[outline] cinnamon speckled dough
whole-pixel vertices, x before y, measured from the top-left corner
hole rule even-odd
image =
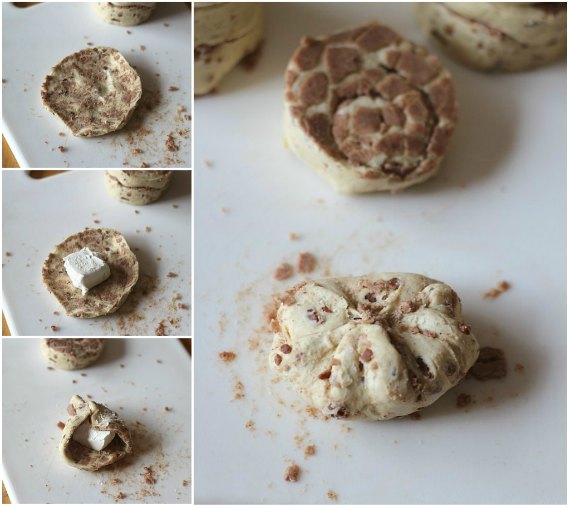
[[[374,22],[354,29],[328,36],[303,38],[287,66],[286,79],[284,131],[287,146],[302,160],[330,183],[340,193],[356,193],[402,189],[432,177],[439,167],[456,124],[457,108],[452,78],[440,61],[426,50],[404,39],[388,27]]]
[[[56,65],[45,79],[41,91],[42,101],[47,109],[62,120],[75,136],[84,137],[101,136],[121,129],[131,117],[142,95],[142,89],[140,77],[123,56],[115,49],[108,47],[95,47],[76,52],[66,57]]]
[[[53,294],[63,307],[67,315],[80,318],[92,318],[113,313],[123,304],[137,282],[139,273],[139,265],[136,257],[129,247],[124,237],[117,231],[107,228],[93,229],[89,228],[67,238],[55,247],[44,262],[42,270],[42,279],[49,292]],[[84,296],[80,290],[73,286],[64,266],[64,257],[83,248],[87,247],[92,251],[96,253],[109,265],[111,273],[109,278],[91,289]]]
[[[95,11],[102,19],[108,23],[124,26],[132,26],[140,24],[147,20],[151,15],[156,5],[156,2],[143,2],[139,3],[129,2],[101,2],[92,4]]]
[[[277,375],[290,383],[308,403],[326,415],[337,417],[357,417],[375,420],[382,420],[407,415],[431,404],[462,379],[477,359],[479,348],[477,341],[462,318],[460,298],[448,285],[419,275],[407,273],[384,273],[376,275],[350,278],[334,278],[300,283],[285,293],[272,323],[275,334],[269,363]]]
[[[104,343],[104,339],[74,338],[44,338],[41,342],[41,351],[51,365],[59,369],[70,370],[82,369],[87,367],[97,361],[103,351]]]
[[[247,55],[252,52],[260,45],[263,33],[262,3],[244,2],[231,3],[227,2],[196,2],[194,13],[195,17],[194,42],[194,86],[196,95],[202,95],[211,92],[231,70]]]
[[[117,414],[101,404],[89,400],[85,401],[79,396],[74,394],[69,403],[68,410],[69,418],[64,427],[59,447],[60,452],[67,464],[73,467],[88,471],[96,471],[119,460],[133,452],[133,442],[129,430]],[[101,451],[96,451],[80,444],[73,439],[73,434],[86,419],[90,422],[91,426],[101,431],[114,431],[116,435],[110,444]]]
[[[559,59],[566,54],[567,26],[567,7],[565,2],[555,3],[509,3],[503,2],[459,3],[417,3],[418,19],[421,27],[440,48],[468,66],[485,71],[501,70],[506,71],[520,71],[540,66]]]
[[[105,174],[105,184],[107,192],[114,198],[122,202],[134,205],[146,205],[158,200],[169,184],[172,176],[172,171],[152,170],[148,171],[142,170],[108,170]]]

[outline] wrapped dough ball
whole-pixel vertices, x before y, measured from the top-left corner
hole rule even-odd
[[[65,425],[59,447],[60,452],[68,465],[87,471],[94,471],[114,463],[133,452],[133,445],[132,438],[128,429],[118,415],[102,405],[91,401],[84,401],[79,395],[75,395],[71,398],[68,408],[69,419]]]
[[[290,60],[286,72],[285,112],[284,131],[287,145],[297,156],[329,182],[340,193],[356,193],[402,189],[426,180],[435,174],[446,151],[456,123],[457,109],[453,83],[450,75],[437,58],[424,49],[404,39],[389,28],[375,22],[349,31],[316,38],[304,38]]]
[[[431,404],[462,379],[478,357],[479,346],[468,325],[463,322],[460,299],[449,286],[417,274],[401,273],[383,273],[378,275],[353,278],[342,278],[303,282],[290,289],[282,298],[272,325],[275,332],[269,364],[279,376],[288,381],[309,404],[326,415],[337,417],[357,417],[374,420],[383,420],[406,415]]]
[[[486,71],[500,70],[507,71],[519,71],[534,68],[559,59],[566,53],[566,28],[567,7],[565,2],[555,3],[517,3],[495,2],[467,3],[419,3],[416,8],[420,26],[442,49],[461,62],[475,69]]]

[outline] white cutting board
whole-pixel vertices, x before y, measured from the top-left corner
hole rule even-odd
[[[191,479],[191,360],[183,346],[176,339],[109,339],[101,358],[89,368],[77,371],[47,370],[47,362],[40,352],[40,340],[4,338],[2,342],[2,362],[3,380],[2,405],[3,479],[12,503],[114,503],[116,495],[122,492],[127,496],[119,503],[190,503],[190,486],[182,483]],[[134,435],[135,454],[99,472],[88,472],[76,469],[65,464],[58,450],[61,431],[57,426],[58,421],[66,423],[68,401],[75,393],[86,399],[86,394],[119,414]],[[141,475],[144,466],[151,466],[156,476],[156,485],[146,485]],[[144,489],[158,496],[145,496]],[[114,485],[110,482],[115,478],[122,482]],[[173,410],[166,412],[164,406]]]
[[[195,114],[200,126],[195,140],[196,174],[195,241],[196,271],[195,290],[196,353],[201,359],[196,368],[196,459],[195,498],[197,503],[327,503],[327,489],[336,491],[339,503],[564,503],[566,499],[566,97],[566,71],[564,63],[514,75],[485,75],[469,70],[442,56],[455,78],[461,118],[440,176],[397,195],[381,194],[356,197],[337,195],[328,185],[282,146],[283,70],[301,35],[328,33],[377,18],[416,42],[426,44],[415,23],[411,5],[397,2],[380,4],[267,4],[266,42],[257,68],[249,73],[237,67],[219,87],[218,93],[195,100]],[[465,315],[482,345],[495,345],[507,351],[509,377],[501,382],[466,381],[425,412],[421,421],[403,420],[376,423],[309,420],[277,402],[281,398],[302,405],[283,383],[272,385],[265,354],[248,351],[248,339],[256,336],[269,295],[300,280],[300,276],[281,284],[272,279],[272,272],[281,261],[295,262],[298,252],[312,251],[322,263],[315,276],[361,274],[377,271],[407,271],[423,273],[451,284],[462,297]],[[305,460],[293,437],[307,430],[318,454]],[[298,484],[285,483],[282,477],[288,459],[296,460],[304,471]],[[504,278],[512,283],[512,289],[494,301],[480,296]],[[473,393],[478,402],[467,414],[455,407],[456,395],[462,392]],[[223,365],[216,355],[225,349],[239,353],[232,365]],[[239,379],[245,386],[245,399],[233,401],[233,385]],[[525,365],[525,374],[512,371],[517,361]],[[254,432],[244,428],[250,418],[257,426]],[[300,234],[299,241],[288,241],[290,231]]]
[[[2,100],[3,132],[21,168],[138,167],[144,162],[154,167],[190,167],[191,159],[190,134],[175,135],[176,142],[180,144],[180,151],[173,153],[168,151],[165,146],[167,135],[175,130],[189,130],[191,122],[179,118],[178,107],[185,106],[189,115],[191,110],[191,12],[185,3],[159,3],[148,22],[132,27],[124,27],[108,24],[98,17],[88,2],[49,2],[26,8],[19,8],[8,2],[2,2],[2,78],[6,80],[2,85]],[[159,106],[146,113],[144,126],[152,132],[143,137],[137,135],[132,146],[128,144],[129,124],[119,132],[100,137],[88,138],[75,138],[61,121],[45,109],[41,101],[40,89],[45,77],[58,62],[71,53],[88,48],[87,43],[115,48],[123,54],[130,64],[135,66],[142,80],[143,90],[156,90],[162,93],[163,101]],[[168,92],[170,85],[180,89],[175,92]],[[59,145],[65,147],[64,153],[58,150]],[[137,154],[133,149],[139,148],[143,153]],[[142,52],[140,45],[147,47]]]
[[[12,335],[33,336],[110,336],[125,335],[152,336],[160,321],[172,319],[175,324],[165,322],[166,334],[190,337],[191,329],[191,171],[175,171],[169,187],[159,201],[146,206],[133,206],[114,200],[104,189],[104,170],[81,170],[68,172],[37,180],[20,170],[6,171],[2,172],[2,196],[3,226],[2,231],[3,265],[2,271],[3,309]],[[43,262],[56,244],[87,227],[111,227],[122,233],[139,261],[139,282],[121,308],[114,314],[94,319],[78,319],[66,316],[61,306],[43,285],[41,271]],[[157,289],[145,295],[141,294],[142,283],[149,276],[156,276],[159,281]],[[183,295],[180,300],[172,301],[176,293]],[[177,273],[177,277],[168,278],[168,272]],[[52,324],[59,329],[55,332],[51,330]],[[182,309],[178,307],[179,303],[187,307]]]

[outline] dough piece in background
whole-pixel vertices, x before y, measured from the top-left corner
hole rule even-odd
[[[74,395],[69,402],[68,409],[69,418],[65,425],[59,446],[60,453],[68,465],[87,471],[96,471],[118,461],[133,452],[133,443],[131,435],[124,422],[119,418],[117,414],[103,405],[89,400],[85,401],[78,395]],[[87,436],[93,446],[87,446]],[[109,443],[105,442],[110,439]]]
[[[433,3],[417,3],[417,14],[419,23],[424,32],[443,50],[459,61],[472,68],[485,71],[520,71],[535,68],[560,59],[566,54],[567,26],[567,7],[565,2],[555,3],[515,3],[499,2],[463,3],[449,2]]]
[[[407,415],[431,404],[462,379],[478,357],[479,346],[469,327],[463,320],[460,299],[449,286],[421,275],[406,273],[383,273],[376,275],[301,282],[283,295],[272,326],[275,333],[269,360],[271,368],[286,381],[312,406],[328,416],[343,418],[353,417],[374,420],[383,420]]]
[[[142,87],[140,77],[118,50],[108,47],[95,47],[79,51],[68,56],[59,62],[45,79],[41,89],[41,95],[44,106],[53,114],[59,117],[71,131],[74,136],[83,137],[91,137],[104,135],[119,130],[124,127],[132,115],[142,95]]]
[[[104,340],[99,338],[95,339],[83,338],[45,338],[41,340],[41,351],[48,361],[50,365],[59,369],[70,370],[74,370],[86,368],[97,361],[103,351],[104,345]]]
[[[194,9],[194,87],[196,96],[210,93],[222,80],[244,57],[253,52],[261,45],[263,34],[263,20],[261,3],[244,2],[233,3],[225,2],[196,2]]]
[[[117,231],[107,228],[88,228],[67,238],[62,242],[58,244],[45,260],[42,269],[42,279],[48,291],[54,295],[69,316],[80,318],[93,318],[113,313],[123,304],[137,282],[139,273],[139,266],[136,256],[131,250],[124,237]],[[64,257],[85,247],[88,247],[109,265],[112,274],[108,279],[92,288],[84,296],[81,290],[73,286],[72,282],[64,267]]]
[[[145,205],[157,201],[169,185],[173,171],[165,170],[109,170],[105,172],[105,184],[107,192],[114,198],[119,201],[134,205]]]
[[[299,158],[316,171],[340,193],[358,193],[389,190],[396,191],[424,181],[434,175],[439,167],[456,124],[457,108],[452,78],[440,61],[426,50],[402,38],[388,27],[375,23],[328,36],[303,38],[288,64],[286,73],[285,114],[284,129],[286,144]]]
[[[92,4],[94,10],[102,19],[108,23],[124,26],[132,26],[140,24],[148,20],[156,6],[156,2],[144,2],[140,3],[126,2],[99,2]]]

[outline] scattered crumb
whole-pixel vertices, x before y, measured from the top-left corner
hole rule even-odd
[[[164,322],[162,320],[158,325],[155,330],[155,335],[158,336],[165,336],[166,334],[166,330],[164,326]]]
[[[115,499],[120,500],[124,499],[126,498],[126,494],[122,492],[119,492],[115,497]]]
[[[209,160],[204,160],[204,164],[207,166],[205,167],[212,168],[214,165],[213,161]]]
[[[237,381],[234,386],[234,400],[240,400],[244,398],[245,396],[243,383],[241,381]]]
[[[135,214],[139,214],[141,212],[138,210],[134,210]]]
[[[124,364],[120,364],[120,367],[123,368],[126,366]]]
[[[56,311],[54,311],[53,314],[55,316],[59,316],[60,314],[60,312]]]
[[[179,90],[179,88],[174,86],[170,86],[168,89],[169,92],[174,92]]]
[[[122,482],[121,480],[117,478],[114,478],[110,480],[111,484],[116,485],[121,484]]]
[[[13,254],[11,252],[7,252],[4,254],[8,257],[11,257]]]
[[[87,45],[90,46],[94,46],[94,43],[92,42],[87,42]]]
[[[300,467],[296,464],[290,464],[286,469],[284,475],[284,480],[287,482],[297,482],[299,479],[301,471]]]
[[[155,472],[152,469],[152,467],[143,467],[144,471],[141,475],[143,477],[146,484],[156,484],[156,479],[154,475]]]
[[[165,27],[169,27],[170,26],[169,23],[163,23],[164,28]]]
[[[457,397],[456,402],[456,406],[459,408],[463,408],[467,407],[472,404],[473,400],[471,395],[464,393],[460,393]]]
[[[130,35],[131,34],[133,33],[129,30],[127,30],[126,33]]]
[[[141,51],[145,51],[146,50],[146,46],[142,45],[140,45],[140,49]]]
[[[421,420],[421,413],[417,411],[412,413],[408,415],[408,417],[413,420]]]
[[[503,280],[498,283],[496,287],[490,290],[483,294],[484,299],[495,299],[502,294],[511,288],[511,284],[504,280]]]
[[[172,204],[172,208],[176,209],[179,208],[179,205],[175,204]]]
[[[290,241],[294,241],[299,239],[299,235],[297,233],[291,232],[289,234],[289,239]]]
[[[329,489],[327,493],[327,497],[329,500],[336,501],[338,500],[338,496],[336,492],[330,489]]]
[[[175,139],[171,133],[169,133],[165,142],[165,145],[168,150],[168,151],[175,152],[179,151],[180,147],[179,144],[176,143]]]
[[[100,224],[101,223],[100,220],[94,220],[95,225],[96,224]]]
[[[164,409],[165,412],[171,412],[172,410],[172,408],[167,406],[165,406]]]
[[[305,457],[314,456],[316,453],[316,446],[313,444],[309,445],[304,449],[304,455]]]
[[[177,274],[173,272],[169,272],[167,275],[168,278],[174,278],[178,276]]]
[[[478,380],[483,381],[493,379],[499,379],[504,378],[507,374],[507,365],[504,351],[500,349],[491,347],[483,347],[480,351],[478,359],[469,371],[469,374]]]
[[[521,373],[523,373],[525,369],[525,367],[524,365],[520,363],[516,363],[514,368],[516,372]]]
[[[299,273],[309,273],[313,272],[316,266],[316,259],[314,255],[305,251],[304,253],[299,254],[298,258],[297,269]]]
[[[149,233],[152,231],[152,228],[148,226],[146,226],[145,229],[146,232]]]
[[[158,364],[162,364],[162,360],[158,359],[156,359],[156,361]]]
[[[73,384],[77,384],[77,380],[73,379],[72,382]]]
[[[178,303],[178,308],[182,310],[187,310],[189,309],[188,305],[182,303]]]
[[[156,261],[160,261],[159,262],[162,260],[161,257],[156,257]]]
[[[6,79],[2,79],[2,83],[6,83],[8,81]]]
[[[230,363],[234,361],[238,355],[234,352],[230,351],[223,351],[218,354],[218,355],[221,360],[225,363]]]
[[[82,377],[86,377],[88,375],[86,373],[82,373],[80,374]]]
[[[66,134],[63,132],[58,132],[58,136],[64,137]]]
[[[51,327],[52,332],[56,332],[60,329],[57,326],[53,325],[49,326]]]
[[[274,272],[274,275],[273,275],[275,279],[281,281],[289,279],[293,274],[293,267],[288,263],[282,263],[282,264],[278,266]]]
[[[256,428],[255,426],[255,422],[252,420],[247,420],[245,426],[247,430],[254,432]]]
[[[54,368],[50,366],[48,366],[47,369],[51,371],[54,371]]]
[[[62,151],[62,153],[66,151],[66,150],[67,149],[62,146],[58,146],[57,150],[58,149],[61,153]]]
[[[65,426],[66,425],[62,422],[60,420],[57,424],[57,427],[61,430],[63,430]]]

